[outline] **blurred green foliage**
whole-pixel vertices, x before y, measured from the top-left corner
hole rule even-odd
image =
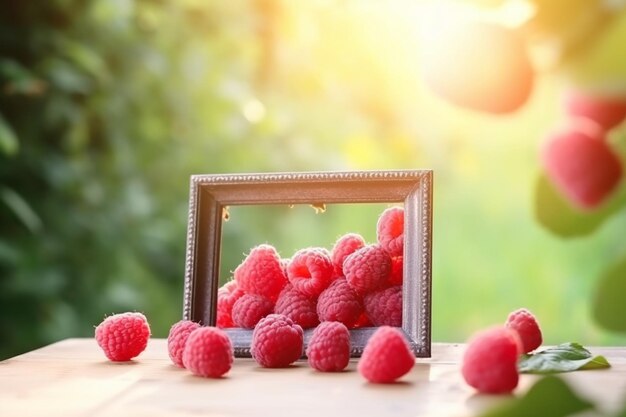
[[[588,304],[596,274],[625,250],[622,237],[626,222],[623,210],[596,227],[593,238],[564,242],[545,232],[533,219],[533,195],[538,164],[536,151],[544,131],[558,118],[557,77],[547,74],[527,107],[514,116],[497,119],[460,111],[426,94],[420,83],[412,21],[398,24],[397,17],[405,15],[402,1],[387,16],[376,1],[296,4],[278,0],[223,1],[181,0],[51,0],[44,2],[0,1],[0,359],[64,337],[89,336],[105,314],[130,310],[145,311],[155,336],[163,337],[181,314],[189,174],[200,173],[356,169],[430,168],[435,169],[434,340],[459,342],[484,325],[505,321],[507,312],[524,305],[538,314],[550,344],[576,339],[585,343],[621,343],[625,339],[598,329],[591,321]],[[223,237],[223,280],[252,245],[267,241],[275,243],[286,257],[298,245],[330,246],[339,233],[358,231],[372,239],[372,224],[381,207],[353,209],[346,207],[316,216],[308,207],[234,211]],[[318,219],[329,219],[322,228]]]

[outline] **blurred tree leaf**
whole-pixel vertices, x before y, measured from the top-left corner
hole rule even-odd
[[[481,417],[563,417],[571,415],[594,408],[593,404],[577,395],[562,379],[554,376],[546,376],[535,383],[523,397],[513,399],[481,415]]]
[[[581,345],[577,343],[570,342],[546,349],[533,354],[526,354],[521,357],[518,365],[520,373],[529,373],[544,374],[565,372],[569,372],[579,370],[608,368],[611,366],[603,355],[595,356]]]
[[[16,135],[13,130],[6,121],[0,113],[0,152],[10,156],[16,154],[19,147],[19,143]]]
[[[534,213],[537,220],[540,224],[551,232],[563,238],[571,238],[589,235],[602,225],[607,219],[624,206],[626,199],[623,190],[616,196],[596,210],[591,212],[584,212],[577,209],[570,204],[555,188],[543,172],[538,176],[535,186]]]
[[[31,233],[36,233],[42,229],[42,222],[40,218],[25,200],[20,195],[10,188],[4,187],[0,189],[0,200],[6,204],[6,205]]]
[[[617,263],[607,270],[600,278],[597,285],[592,307],[594,320],[600,325],[609,330],[621,332],[626,332],[626,303],[624,297],[626,294],[626,256]]]

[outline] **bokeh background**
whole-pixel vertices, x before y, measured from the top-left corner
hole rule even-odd
[[[509,311],[525,305],[538,316],[548,345],[574,340],[587,344],[626,344],[626,334],[606,330],[593,320],[592,305],[601,277],[626,254],[626,215],[623,184],[609,209],[582,215],[557,198],[545,183],[537,192],[542,170],[539,154],[547,133],[564,121],[561,98],[564,85],[603,82],[618,91],[626,91],[626,12],[621,1],[456,1],[434,11],[428,1],[327,0],[300,2],[284,0],[215,1],[211,0],[66,0],[24,1],[0,0],[0,359],[67,337],[89,336],[106,314],[130,310],[145,311],[156,337],[163,337],[182,314],[184,258],[190,174],[203,173],[429,168],[435,171],[433,290],[433,341],[463,341],[479,328],[504,321]],[[530,100],[515,113],[498,116],[460,109],[429,92],[419,73],[424,29],[462,8],[489,14],[514,23],[530,19],[542,29],[533,50],[538,73]],[[332,207],[317,215],[308,207],[260,207],[233,210],[224,232],[222,279],[226,279],[250,247],[262,242],[274,243],[285,257],[302,245],[331,246],[340,234],[354,230],[374,240],[376,218],[385,205]],[[619,127],[611,133],[611,141],[625,149],[626,129]]]

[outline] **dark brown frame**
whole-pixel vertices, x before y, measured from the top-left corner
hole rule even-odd
[[[403,317],[402,328],[416,357],[431,357],[431,305],[432,206],[433,175],[431,170],[396,170],[389,171],[320,172],[197,175],[191,176],[186,256],[183,318],[207,325],[215,325],[217,293],[219,282],[222,218],[224,207],[239,205],[288,204],[382,203],[404,202],[405,214],[405,232],[403,298]],[[237,357],[250,357],[251,330],[239,329],[227,329]],[[359,357],[368,339],[376,328],[351,329],[352,348],[351,357]],[[310,336],[310,330],[305,332],[305,344]]]

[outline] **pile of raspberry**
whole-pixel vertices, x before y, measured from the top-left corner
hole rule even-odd
[[[379,217],[376,228],[377,242],[368,245],[360,234],[349,233],[340,237],[331,249],[316,247],[298,250],[290,259],[282,258],[273,246],[264,244],[254,247],[234,272],[233,278],[219,289],[217,307],[217,327],[222,328],[236,328],[253,329],[263,318],[273,314],[284,315],[304,329],[313,328],[326,321],[340,322],[350,329],[373,326],[402,326],[402,291],[404,236],[404,212],[402,207],[392,207],[385,210]]]

